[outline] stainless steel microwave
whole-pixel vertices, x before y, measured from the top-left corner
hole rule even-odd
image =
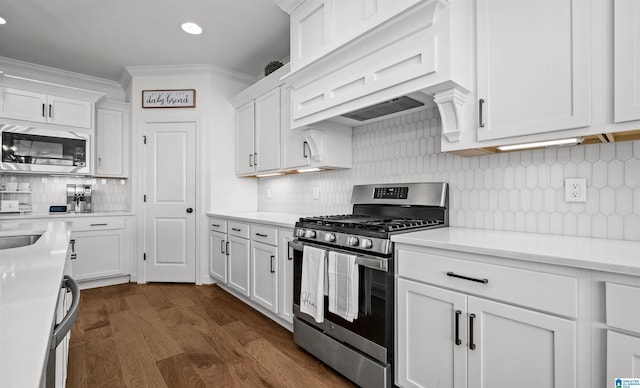
[[[0,165],[0,170],[18,173],[67,174],[90,175],[91,171],[91,158],[90,135],[81,132],[62,130],[55,130],[7,124],[0,124],[0,130],[2,141],[2,157]]]

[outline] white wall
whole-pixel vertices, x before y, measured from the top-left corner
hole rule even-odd
[[[640,141],[580,146],[469,157],[447,154],[440,151],[440,118],[436,108],[353,128],[353,169],[259,179],[259,211],[273,211],[309,215],[338,214],[351,212],[350,196],[353,184],[431,181],[442,181],[450,183],[450,220],[452,226],[497,230],[509,230],[540,233],[632,240],[640,240]],[[587,178],[587,202],[570,204],[564,201],[564,178]],[[314,186],[319,188],[320,200],[314,200],[312,196]],[[266,198],[270,190],[271,199]]]

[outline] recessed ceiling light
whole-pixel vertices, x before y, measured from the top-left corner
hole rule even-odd
[[[0,17],[0,25],[6,24],[6,20],[4,18]]]
[[[203,30],[202,29],[198,24],[191,22],[186,22],[181,25],[181,27],[185,32],[190,34],[197,35],[201,34]]]

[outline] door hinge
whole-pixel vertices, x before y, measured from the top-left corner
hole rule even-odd
[[[143,195],[143,202],[146,202],[146,195],[147,194]]]
[[[143,261],[146,261],[146,253],[143,253]]]
[[[145,144],[146,146],[147,142],[147,137],[145,136],[143,136],[143,144]]]

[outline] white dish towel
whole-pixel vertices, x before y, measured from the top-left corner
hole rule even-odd
[[[314,317],[315,321],[319,323],[324,322],[324,301],[326,254],[327,251],[305,245],[303,249],[301,289],[300,302],[300,311]]]
[[[359,268],[356,262],[356,256],[352,255],[334,252],[330,251],[328,255],[329,301],[329,311],[337,315],[350,322],[357,318],[358,314],[359,293]]]

